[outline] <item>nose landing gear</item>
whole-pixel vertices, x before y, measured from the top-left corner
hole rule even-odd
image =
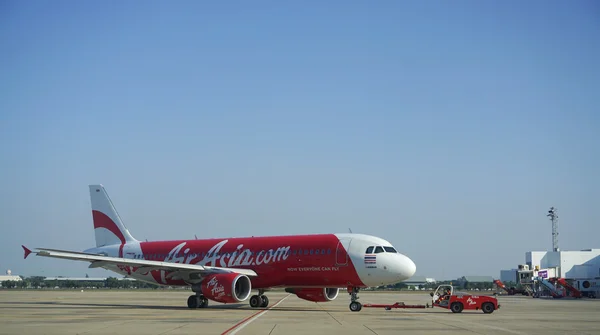
[[[356,300],[360,299],[359,298],[358,296],[359,288],[355,287],[348,287],[348,291],[351,297],[351,302],[349,306],[350,311],[355,312],[359,312],[362,308],[362,304]]]

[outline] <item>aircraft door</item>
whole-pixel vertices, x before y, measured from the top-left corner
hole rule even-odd
[[[348,265],[348,260],[349,256],[348,253],[350,249],[351,238],[341,238],[337,245],[336,252],[336,266],[344,266]]]

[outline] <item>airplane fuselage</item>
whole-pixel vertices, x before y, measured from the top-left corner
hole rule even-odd
[[[93,248],[85,251],[89,253],[104,253],[109,256],[126,258],[227,268],[241,268],[253,270],[259,275],[251,278],[253,288],[290,287],[367,287],[394,283],[412,276],[411,269],[412,261],[397,252],[387,252],[382,247],[393,248],[389,242],[373,236],[357,234],[317,234],[309,235],[274,236],[144,242],[130,242],[119,245]],[[136,272],[136,267],[121,265],[110,265],[104,267],[110,270],[142,281],[170,286],[187,285],[201,281],[201,278],[185,278],[169,277],[166,270],[152,270],[148,272]],[[383,252],[375,254],[372,252],[367,255],[367,248],[381,246]],[[406,268],[403,273],[402,265]]]

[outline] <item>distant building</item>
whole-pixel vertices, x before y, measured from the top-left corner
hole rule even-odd
[[[414,286],[424,285],[430,283],[434,283],[437,281],[433,278],[428,278],[424,276],[414,276],[406,280],[402,281],[402,283],[409,285],[416,285]]]
[[[466,287],[467,284],[472,283],[493,283],[494,279],[492,276],[464,276],[462,277],[457,279],[456,284],[457,286]]]
[[[517,275],[517,269],[511,269],[509,270],[501,270],[500,273],[500,279],[503,283],[508,282],[512,282],[516,283],[518,282]]]
[[[109,278],[95,277],[97,278],[83,277],[47,277],[43,280],[46,281],[51,281],[55,280],[60,281],[91,281],[89,282],[98,281],[105,281]],[[131,278],[115,278],[118,280],[124,280],[135,281],[135,279]]]
[[[0,275],[0,283],[3,281],[22,281],[22,279],[20,276],[14,275]]]
[[[16,275],[12,275],[12,273],[10,269],[6,271],[6,275],[0,275],[0,287],[2,286],[2,282],[5,281],[22,281],[22,279],[21,277]]]

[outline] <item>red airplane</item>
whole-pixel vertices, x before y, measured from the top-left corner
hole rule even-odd
[[[377,237],[360,234],[326,234],[223,238],[142,242],[136,240],[122,222],[103,185],[89,185],[96,247],[80,252],[54,249],[38,248],[33,251],[24,246],[25,259],[32,253],[41,256],[91,262],[89,268],[103,268],[141,281],[168,286],[190,286],[194,294],[189,297],[187,303],[189,308],[202,308],[208,306],[208,300],[224,303],[236,303],[249,299],[250,307],[268,307],[269,301],[264,292],[274,288],[282,288],[302,299],[317,302],[331,301],[337,298],[340,288],[346,288],[351,297],[350,311],[360,311],[363,307],[358,301],[358,292],[362,288],[391,284],[406,280],[414,275],[416,267],[412,260],[395,249],[390,242]],[[259,293],[250,296],[253,288]]]

